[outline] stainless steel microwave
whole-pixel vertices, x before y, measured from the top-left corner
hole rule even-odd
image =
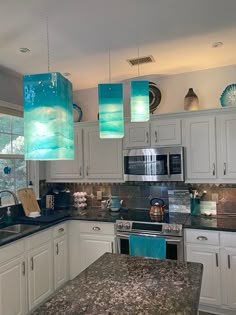
[[[149,148],[124,150],[123,154],[124,160],[124,180],[127,181],[184,181],[184,164],[183,157],[184,159],[183,147],[162,147],[158,148]]]

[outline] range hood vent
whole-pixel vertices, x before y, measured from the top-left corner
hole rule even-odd
[[[149,55],[150,56],[146,56],[137,58],[129,59],[127,60],[130,65],[133,66],[139,65],[147,63],[154,62],[154,60],[153,56]]]

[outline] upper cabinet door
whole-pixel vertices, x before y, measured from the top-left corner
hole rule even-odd
[[[217,118],[217,145],[218,151],[217,151],[219,159],[218,162],[218,167],[219,177],[223,179],[236,179],[236,114],[232,114],[230,115],[223,115]]]
[[[100,139],[98,125],[94,126],[89,126],[84,128],[84,170],[86,179],[100,179],[105,180],[112,179],[118,181],[123,181],[123,172],[122,143],[122,139]]]
[[[187,168],[186,180],[197,179],[209,179],[216,178],[216,155],[215,132],[215,118],[213,117],[206,116],[204,117],[186,118],[184,134],[186,138],[186,142]]]
[[[129,123],[125,124],[125,135],[123,141],[123,146],[126,150],[128,148],[143,147],[149,147],[150,145],[150,124],[148,123],[142,122],[144,123]]]
[[[182,141],[181,140],[181,120],[179,119],[157,119],[156,121],[152,121],[151,124],[151,146],[155,147],[156,146],[166,146],[177,145],[181,145]]]
[[[83,153],[82,140],[82,129],[81,129],[77,127],[75,130],[74,141],[75,141],[74,145],[75,151],[75,156],[74,160],[65,160],[53,161],[47,162],[47,172],[48,180],[68,180],[79,179],[83,177],[83,158],[82,151]]]

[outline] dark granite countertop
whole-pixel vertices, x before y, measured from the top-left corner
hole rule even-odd
[[[25,223],[29,223],[37,226],[37,228],[27,231],[23,233],[12,234],[7,237],[2,237],[0,233],[0,246],[5,245],[12,242],[24,237],[27,236],[68,220],[74,220],[95,221],[115,223],[116,220],[122,218],[120,217],[124,215],[125,211],[112,212],[108,210],[101,210],[101,208],[90,208],[83,210],[77,210],[73,207],[65,210],[54,210],[55,215],[50,216],[50,215],[37,218],[33,219],[27,221],[28,218],[20,220],[18,218],[14,218],[12,224]],[[236,232],[236,215],[231,215],[205,216],[193,216],[189,214],[189,216],[184,215],[184,219],[182,213],[179,214],[181,223],[183,223],[183,228],[199,229],[214,230],[225,231],[229,231]],[[178,214],[175,213],[174,221],[178,223]],[[7,224],[0,224],[0,230],[1,232],[1,227],[5,227]]]
[[[230,215],[223,214],[225,215],[211,216],[203,216],[205,215],[199,216],[189,216],[187,220],[184,225],[184,228],[199,229],[211,230],[226,231],[236,232],[236,215]]]
[[[52,295],[48,300],[31,314],[36,315],[107,315],[169,315],[198,315],[198,308],[203,267],[200,263],[181,262],[169,260],[153,259],[124,255],[106,253],[74,279],[70,281]]]

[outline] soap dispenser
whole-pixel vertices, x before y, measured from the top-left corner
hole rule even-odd
[[[9,207],[7,207],[6,218],[6,223],[8,224],[12,223],[12,217],[11,208]]]

